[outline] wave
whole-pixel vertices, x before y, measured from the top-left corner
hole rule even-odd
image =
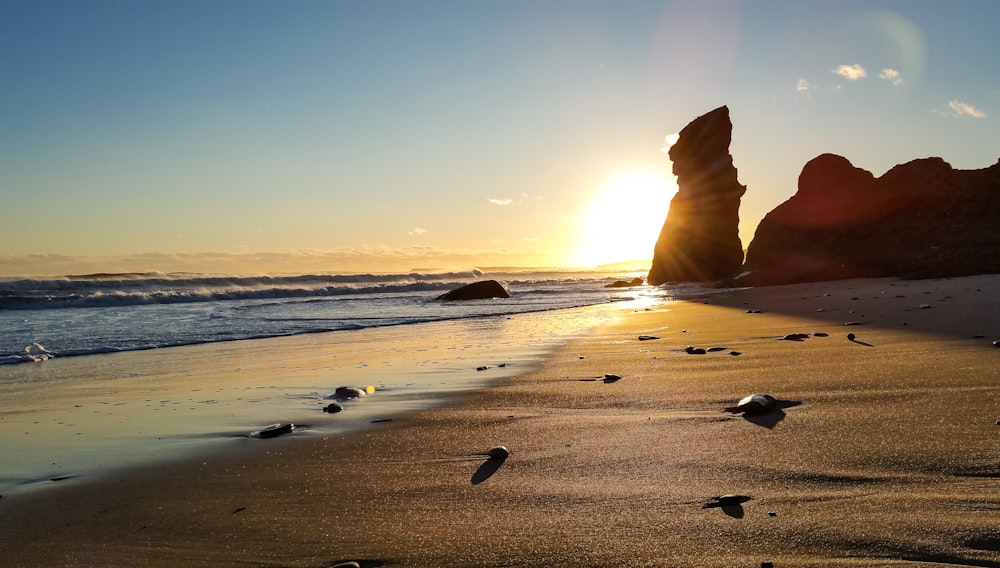
[[[447,290],[484,276],[480,270],[434,273],[360,274],[242,275],[228,275],[137,273],[75,275],[46,279],[7,279],[0,282],[0,309],[50,309],[168,304],[238,300],[282,299],[339,296],[357,294],[408,293]]]

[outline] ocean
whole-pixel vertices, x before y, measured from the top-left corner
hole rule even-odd
[[[622,301],[636,295],[636,289],[604,288],[609,283],[638,276],[633,274],[544,271],[505,271],[485,273],[479,269],[465,272],[373,274],[224,275],[176,273],[95,274],[52,278],[0,278],[0,364],[36,362],[50,358],[110,353],[259,338],[393,326],[437,321],[538,312]],[[505,283],[512,295],[511,299],[468,302],[436,302],[438,295],[462,285],[488,277]],[[656,296],[656,292],[645,288],[640,294]]]
[[[531,370],[558,346],[627,311],[642,309],[674,299],[707,292],[698,286],[662,287],[607,287],[642,275],[631,273],[475,269],[461,272],[415,272],[394,274],[211,275],[207,274],[98,274],[44,278],[7,278],[0,281],[0,459],[0,494],[104,474],[157,461],[269,441],[255,439],[255,433],[272,423],[295,423],[294,436],[331,435],[378,426],[414,410],[437,404],[450,394]],[[444,303],[436,298],[456,287],[483,279],[502,281],[511,298]],[[372,387],[375,392],[361,400],[343,401],[343,413],[323,413],[339,386]]]

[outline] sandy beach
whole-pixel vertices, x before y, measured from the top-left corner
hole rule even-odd
[[[195,460],[125,470],[109,479],[67,481],[0,499],[0,566],[210,566],[325,567],[352,560],[362,567],[392,566],[746,566],[1000,566],[1000,348],[1000,275],[920,281],[856,280],[740,290],[640,309],[556,350],[540,368],[457,394],[432,409],[404,413],[359,432],[260,440]],[[759,417],[724,410],[751,393],[769,393],[781,408]],[[506,460],[489,460],[482,454],[501,444],[510,450]],[[739,503],[705,507],[724,494],[746,496]]]

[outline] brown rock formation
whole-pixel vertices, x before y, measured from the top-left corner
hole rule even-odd
[[[732,129],[728,108],[723,106],[695,119],[680,132],[678,141],[668,150],[679,189],[671,202],[668,214],[654,249],[654,258],[646,281],[652,285],[678,281],[708,281],[733,277],[739,272],[743,259],[743,252],[738,233],[740,199],[746,190],[738,181],[729,147]]]
[[[853,165],[845,158],[825,153],[807,163],[800,174],[797,194],[764,216],[748,249],[745,269],[751,273],[740,280],[751,286],[862,277],[884,277],[927,278],[1000,272],[1000,163],[981,170],[956,170],[940,158],[919,159],[895,167],[879,178]]]

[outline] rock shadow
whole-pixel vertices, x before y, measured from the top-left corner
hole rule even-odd
[[[506,460],[506,458],[500,459],[487,459],[474,473],[471,479],[471,485],[477,485],[483,483],[496,473]]]

